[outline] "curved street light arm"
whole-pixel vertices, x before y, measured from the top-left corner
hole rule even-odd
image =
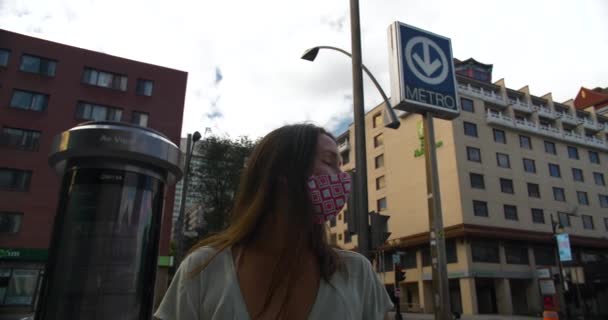
[[[386,111],[384,115],[384,123],[385,127],[395,129],[399,128],[400,124],[400,120],[393,109],[389,101],[387,96],[382,88],[378,82],[366,66],[362,63],[362,68],[367,75],[371,80],[377,89],[380,93],[385,103]],[[352,54],[340,48],[330,46],[317,46],[306,51],[306,52],[302,58],[308,60],[314,60],[319,49],[328,49],[340,52],[352,58]],[[312,55],[310,59],[304,58],[308,52]]]

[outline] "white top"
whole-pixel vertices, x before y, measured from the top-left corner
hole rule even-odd
[[[237,278],[231,250],[227,249],[217,255],[202,272],[192,278],[188,276],[189,271],[202,264],[216,251],[211,247],[203,247],[190,254],[180,265],[154,317],[164,320],[250,320]],[[308,319],[313,320],[337,319],[354,320],[363,319],[367,320],[384,319],[385,313],[391,309],[393,305],[383,285],[377,275],[372,269],[370,262],[363,256],[355,252],[336,250],[346,266],[348,272],[347,276],[340,272],[334,273],[330,280],[332,287],[321,278],[315,302]]]

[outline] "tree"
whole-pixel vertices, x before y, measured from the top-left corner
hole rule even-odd
[[[193,186],[193,192],[198,195],[202,205],[202,214],[206,225],[199,235],[218,232],[222,230],[227,226],[229,214],[232,209],[241,174],[247,157],[253,149],[254,143],[247,137],[242,137],[234,140],[227,138],[213,136],[205,139],[197,144],[197,151],[193,154],[200,159],[192,169],[192,175],[201,182]]]

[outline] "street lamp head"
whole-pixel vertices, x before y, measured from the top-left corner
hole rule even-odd
[[[193,135],[192,140],[193,138],[193,142],[196,142],[200,140],[202,136],[201,135],[197,130]]]
[[[310,61],[314,61],[319,51],[319,47],[314,47],[305,51],[301,58],[302,59]]]

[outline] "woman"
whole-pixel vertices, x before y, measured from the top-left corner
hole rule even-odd
[[[249,158],[236,197],[231,224],[227,229],[196,244],[181,264],[155,316],[162,320],[269,319],[383,319],[392,305],[389,296],[365,257],[356,253],[331,248],[327,242],[325,222],[341,210],[351,187],[348,175],[340,171],[340,159],[335,139],[323,129],[310,124],[286,125],[271,132],[259,142]],[[329,182],[332,192],[323,189]]]

